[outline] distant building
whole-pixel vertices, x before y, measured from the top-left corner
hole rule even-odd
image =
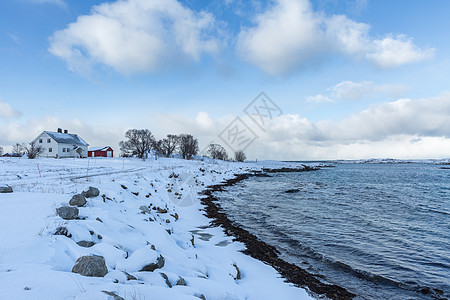
[[[2,156],[5,157],[21,157],[21,155],[16,153],[6,153]]]
[[[88,156],[89,157],[113,157],[113,149],[109,146],[105,146],[103,147],[89,147]]]
[[[67,158],[84,158],[88,156],[88,148],[89,144],[76,134],[69,134],[67,130],[63,132],[61,128],[58,128],[57,132],[44,131],[37,137],[31,142],[37,146],[41,146],[45,149],[40,155],[40,157]]]

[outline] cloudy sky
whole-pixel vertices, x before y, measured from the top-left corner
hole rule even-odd
[[[201,149],[212,141],[230,146],[230,150],[243,147],[249,158],[295,160],[379,158],[450,158],[450,40],[447,32],[450,27],[450,1],[324,0],[128,0],[114,1],[92,0],[6,0],[0,2],[0,145],[6,148],[17,142],[29,142],[43,130],[55,130],[60,127],[79,134],[92,146],[112,145],[115,149],[128,128],[149,128],[158,139],[169,133],[191,133],[199,138]],[[236,147],[236,136],[229,135],[233,131],[252,134]]]

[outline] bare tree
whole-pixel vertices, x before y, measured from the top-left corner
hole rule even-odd
[[[199,149],[198,144],[198,140],[191,135],[189,134],[181,134],[179,137],[179,141],[178,145],[181,156],[182,155],[183,159],[192,159],[194,155],[198,153]]]
[[[29,146],[25,147],[25,151],[27,156],[29,159],[33,159],[40,155],[44,150],[45,149],[41,146],[36,146],[36,145],[33,141]]]
[[[242,162],[246,160],[246,156],[243,150],[239,150],[235,152],[235,160],[239,162]]]
[[[228,159],[228,155],[226,151],[221,145],[217,144],[210,144],[208,148],[207,153],[214,159],[226,160]]]
[[[0,146],[0,157],[3,156],[4,151],[3,147]]]
[[[126,141],[120,141],[120,148],[124,156],[137,155],[138,158],[144,158],[148,153],[154,146],[156,141],[153,135],[150,130],[146,129],[140,129],[142,130],[134,129],[130,129],[125,133]]]
[[[25,148],[24,144],[16,143],[17,144],[13,145],[12,152],[13,155],[22,156],[24,154]]]
[[[161,153],[167,157],[170,157],[175,151],[179,143],[180,137],[177,135],[168,134],[167,137],[159,141],[158,142],[158,149]]]

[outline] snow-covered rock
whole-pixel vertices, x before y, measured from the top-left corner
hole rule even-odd
[[[99,189],[94,187],[90,186],[88,190],[83,192],[82,193],[83,196],[87,198],[91,198],[96,197],[100,195],[100,193]]]
[[[74,206],[80,207],[84,206],[87,202],[85,196],[82,194],[75,194],[71,199],[69,202],[69,205]]]
[[[90,256],[83,256],[78,258],[75,264],[72,269],[72,273],[77,273],[84,276],[93,277],[104,277],[108,272],[105,262],[104,257],[96,255],[92,255]]]
[[[165,263],[165,259],[157,251],[153,250],[151,246],[148,245],[132,253],[128,258],[118,262],[116,265],[116,269],[129,272],[147,271],[152,272],[157,269],[163,268]]]
[[[0,184],[0,193],[12,193],[13,191],[12,187],[8,185],[2,184]]]
[[[78,218],[79,211],[77,207],[61,206],[63,207],[58,207],[56,210],[57,215],[66,220],[72,220]]]

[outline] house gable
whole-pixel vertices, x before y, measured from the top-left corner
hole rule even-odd
[[[44,157],[53,157],[57,158],[72,157],[88,157],[88,144],[81,138],[75,134],[64,133],[60,132],[56,132],[44,131],[31,142],[38,146],[42,146],[44,149],[43,153],[39,156]]]

